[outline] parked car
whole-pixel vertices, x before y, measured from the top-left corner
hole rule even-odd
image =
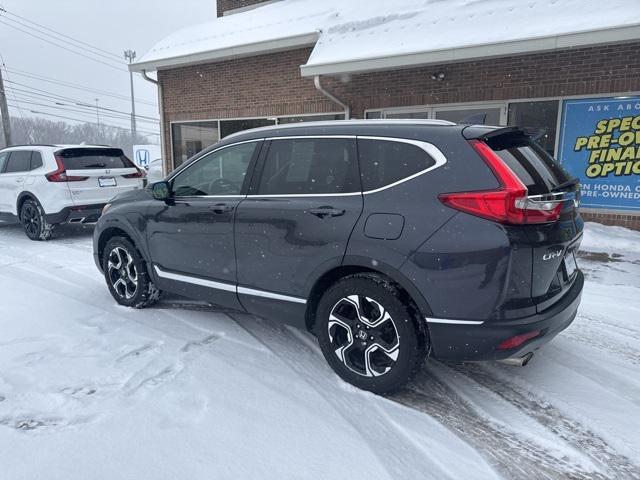
[[[445,121],[343,121],[273,126],[229,136],[145,191],[125,193],[108,205],[94,232],[94,260],[104,274],[110,292],[119,304],[139,308],[152,305],[164,290],[298,326],[315,333],[326,360],[342,379],[364,389],[383,394],[399,388],[417,372],[428,355],[443,360],[505,360],[525,365],[535,350],[568,326],[575,317],[584,284],[574,256],[581,240],[583,225],[578,209],[578,187],[575,180],[518,128],[455,125]]]
[[[121,149],[102,146],[68,145],[28,145],[0,149],[0,217],[6,220],[18,220],[22,225],[27,236],[33,240],[48,240],[55,225],[65,223],[92,223],[96,222],[105,204],[117,194],[131,190],[142,189],[144,172],[139,169],[126,157]]]
[[[147,183],[153,183],[162,180],[165,176],[163,170],[163,163],[162,158],[158,158],[151,161],[146,168],[147,178]]]

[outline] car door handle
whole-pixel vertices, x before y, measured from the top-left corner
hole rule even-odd
[[[24,178],[16,178],[15,181],[16,183],[20,183],[24,182]]]
[[[341,216],[345,214],[345,209],[336,209],[330,206],[323,206],[316,208],[308,209],[307,212],[320,218],[336,217]]]
[[[234,207],[234,206],[229,205],[225,204],[217,204],[210,207],[210,210],[217,214],[229,213],[229,212],[233,211]]]

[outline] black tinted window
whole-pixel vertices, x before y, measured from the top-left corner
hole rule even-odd
[[[34,151],[33,151],[31,156],[30,169],[31,170],[33,170],[39,168],[43,166],[43,161],[40,152]]]
[[[240,195],[251,160],[261,142],[251,142],[221,149],[204,156],[175,177],[172,187],[176,197],[193,196],[220,195]]]
[[[363,189],[367,191],[374,190],[386,186],[432,167],[436,162],[430,155],[421,148],[415,145],[393,141],[360,139],[358,143],[362,176]]]
[[[573,177],[561,166],[543,149],[526,137],[504,135],[489,140],[488,144],[503,160],[525,185],[531,195],[535,195],[548,193],[562,184],[566,183]]]
[[[30,170],[31,151],[14,151],[10,153],[8,160],[6,168],[5,173],[20,172],[25,172]]]
[[[109,148],[73,148],[60,151],[56,154],[62,158],[64,165],[67,170],[100,169],[134,168],[133,163],[126,157],[121,149]]]
[[[359,192],[358,169],[355,153],[355,141],[350,139],[319,138],[309,139],[310,138],[275,140],[271,142],[257,194],[268,195],[291,194],[322,194]]]
[[[6,160],[8,156],[8,153],[6,152],[2,153],[0,153],[0,173],[4,172],[3,171],[4,165]]]

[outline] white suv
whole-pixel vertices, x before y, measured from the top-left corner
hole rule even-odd
[[[143,188],[144,172],[136,167],[124,154],[121,149],[103,146],[39,145],[9,147],[0,151],[0,220],[19,220],[23,226],[26,234],[31,240],[47,240],[50,236],[54,225],[64,223],[94,223],[98,219],[105,204],[116,195],[124,191]]]

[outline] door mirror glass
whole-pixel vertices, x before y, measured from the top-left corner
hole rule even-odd
[[[171,191],[169,183],[164,181],[160,181],[152,184],[150,188],[153,198],[157,200],[165,200],[169,199],[171,195]]]

